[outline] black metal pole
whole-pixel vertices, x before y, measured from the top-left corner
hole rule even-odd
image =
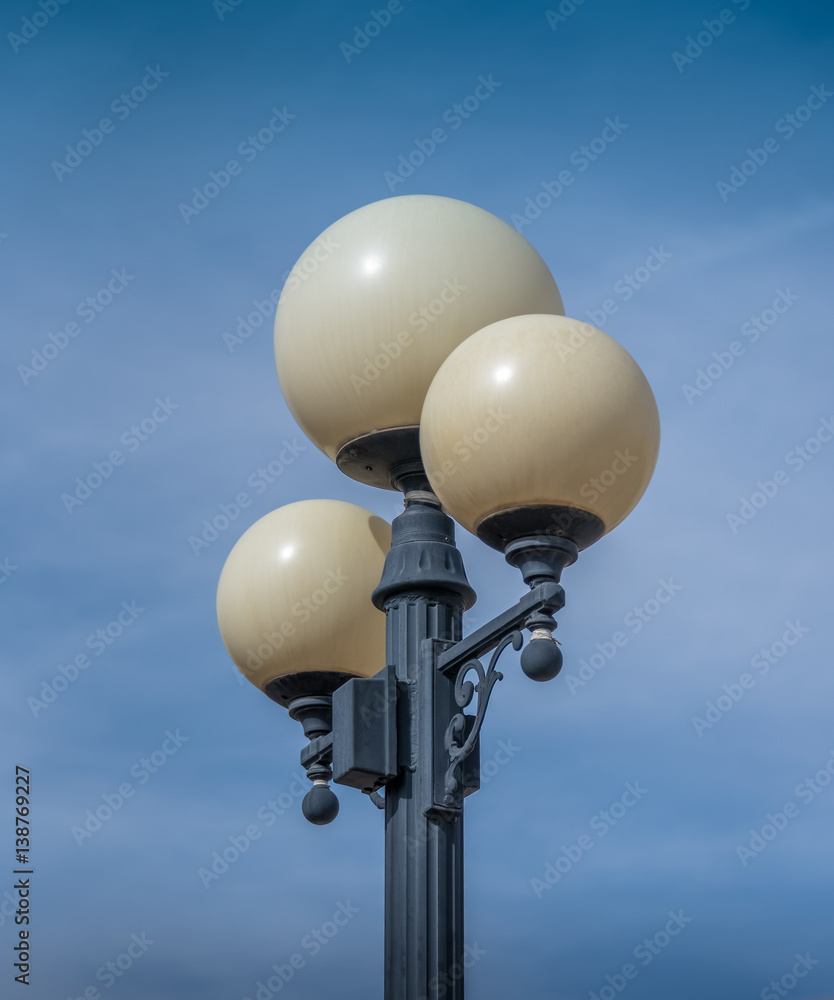
[[[440,649],[462,638],[462,611],[474,602],[474,593],[467,582],[460,555],[454,543],[454,524],[424,492],[416,502],[407,500],[406,510],[393,521],[392,544],[374,601],[387,615],[387,662],[395,668],[397,683],[397,734],[398,776],[385,787],[385,1000],[430,1000],[442,996],[450,1000],[463,1000],[464,937],[463,810],[437,808],[436,787],[450,760],[441,739],[458,708],[454,700],[453,683],[433,667],[432,640],[438,640]]]
[[[493,686],[503,676],[495,667],[505,647],[522,648],[521,627],[533,633],[521,658],[522,669],[533,679],[547,680],[559,673],[561,654],[551,635],[556,623],[551,615],[564,605],[564,593],[558,582],[561,569],[576,558],[576,544],[560,537],[521,537],[507,547],[507,560],[518,566],[531,590],[516,605],[463,639],[462,614],[476,601],[454,539],[454,524],[428,486],[422,467],[415,461],[391,478],[405,494],[405,511],[393,520],[391,545],[372,602],[386,614],[386,666],[371,678],[346,678],[335,673],[294,675],[267,693],[288,706],[292,716],[300,720],[310,741],[300,758],[314,784],[303,803],[304,815],[315,824],[329,823],[338,814],[338,802],[328,780],[364,790],[385,810],[385,1000],[463,1000],[465,960],[464,927],[463,810],[464,797],[479,787],[479,734]],[[477,695],[477,712],[464,713]],[[492,650],[487,668],[479,658]],[[384,785],[384,802],[376,793]]]

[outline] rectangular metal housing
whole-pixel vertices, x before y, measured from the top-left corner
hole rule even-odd
[[[397,774],[396,751],[396,715],[397,681],[392,667],[371,678],[353,678],[337,689],[332,696],[333,718],[333,781],[367,791],[376,790]]]

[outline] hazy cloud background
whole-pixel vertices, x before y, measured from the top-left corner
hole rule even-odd
[[[6,290],[2,361],[4,425],[3,604],[4,857],[0,895],[12,886],[11,806],[14,764],[33,772],[33,999],[80,997],[91,985],[115,1000],[237,1000],[300,950],[307,961],[281,993],[296,998],[381,996],[383,819],[362,795],[343,789],[339,821],[318,830],[302,820],[298,800],[267,829],[257,810],[291,787],[302,742],[299,726],[236,675],[218,636],[213,604],[218,572],[237,536],[267,510],[306,497],[341,497],[393,518],[397,498],[348,481],[311,444],[258,496],[246,481],[300,435],[277,389],[270,317],[230,354],[223,336],[273,292],[306,246],[337,217],[390,194],[439,193],[473,202],[509,221],[566,168],[576,180],[523,231],[555,273],[569,315],[585,320],[609,298],[618,308],[602,326],[636,356],[659,402],[664,435],[656,476],[638,510],[564,575],[569,604],[559,619],[566,665],[560,680],[536,688],[508,661],[483,731],[484,761],[506,740],[521,748],[467,804],[467,939],[486,952],[468,975],[471,997],[589,998],[632,961],[640,974],[623,992],[642,1000],[757,997],[807,952],[820,962],[788,994],[808,998],[834,994],[831,840],[834,789],[798,790],[833,758],[828,493],[834,444],[823,443],[801,470],[786,457],[833,417],[830,327],[832,100],[820,105],[789,138],[784,123],[816,88],[831,87],[831,7],[821,3],[516,3],[447,4],[409,0],[372,42],[352,55],[346,48],[380,6],[351,3],[36,3],[11,1],[2,12],[6,150],[0,251]],[[461,530],[459,540],[479,601],[469,618],[480,624],[515,601],[524,588],[500,556]],[[501,86],[393,191],[384,176],[489,74]],[[278,107],[296,117],[188,223],[180,211]],[[20,374],[115,272],[132,277],[37,375]],[[253,493],[252,507],[196,557],[187,539],[243,489]],[[264,835],[207,890],[197,871],[253,822]],[[71,829],[127,780],[136,793],[81,847]],[[70,514],[61,497],[118,447],[126,461]],[[698,734],[692,721],[748,671],[757,682],[713,727]],[[799,814],[747,865],[736,850],[790,801]],[[532,884],[589,830],[596,843],[553,887],[537,895]],[[91,664],[35,717],[30,700],[81,652]],[[347,901],[360,912],[315,956],[300,943]],[[733,530],[727,519],[781,468],[790,478],[753,518]],[[749,664],[795,621],[809,631],[762,677]],[[683,588],[636,634],[623,621],[666,581]],[[746,351],[700,397],[683,390],[736,340]],[[582,687],[566,682],[621,628],[630,641]],[[616,117],[628,127],[586,170],[570,157]],[[124,601],[145,610],[98,656],[86,638],[116,618]],[[630,781],[648,791],[603,837],[591,821],[619,799]],[[634,950],[665,927],[670,909],[692,920],[645,966]],[[54,166],[108,115],[116,127],[69,173]],[[130,769],[162,745],[169,730],[188,738],[143,785]],[[153,942],[110,987],[96,973],[144,933]],[[159,397],[178,407],[131,453],[119,439],[155,411]],[[754,343],[741,330],[782,292],[798,298]],[[627,300],[621,284],[657,248],[672,256]],[[779,144],[737,190],[718,189],[743,162],[770,139]],[[11,910],[1,902],[4,994],[13,984]],[[142,84],[151,66],[158,86],[123,117],[121,95]],[[733,16],[700,55],[698,38],[725,8]]]

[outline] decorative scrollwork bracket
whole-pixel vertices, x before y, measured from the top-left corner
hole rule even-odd
[[[464,797],[480,788],[479,736],[492,690],[502,675],[497,668],[498,659],[510,644],[517,652],[523,645],[522,630],[541,626],[543,621],[552,622],[551,616],[564,605],[564,591],[555,580],[535,580],[530,591],[515,605],[469,635],[455,642],[437,639],[425,640],[421,649],[425,670],[415,696],[425,700],[422,718],[429,721],[433,736],[424,742],[430,758],[423,762],[427,780],[419,785],[422,808],[426,815],[442,816],[456,814],[462,810]],[[465,714],[464,710],[478,694],[476,714]],[[491,653],[487,668],[480,661]],[[534,638],[528,645],[544,641]],[[476,680],[468,679],[474,671]]]
[[[463,665],[457,675],[454,686],[455,701],[461,710],[453,716],[446,729],[444,740],[444,747],[448,755],[448,765],[446,769],[444,785],[444,801],[447,806],[453,806],[462,790],[461,768],[476,746],[492,690],[496,682],[503,679],[503,674],[496,669],[497,662],[506,647],[511,644],[517,652],[523,644],[522,632],[516,630],[503,638],[491,656],[488,667],[485,671],[480,659],[473,658]],[[476,715],[465,716],[462,710],[469,706],[476,693],[478,697]],[[478,678],[476,684],[465,678],[473,670]]]

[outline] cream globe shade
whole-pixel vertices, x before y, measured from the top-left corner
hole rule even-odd
[[[287,690],[295,695],[322,693],[329,680],[319,674],[372,675],[385,667],[385,615],[371,604],[371,593],[379,583],[391,536],[391,527],[385,520],[354,504],[331,500],[309,500],[290,504],[272,511],[253,524],[235,544],[222,570],[217,591],[217,616],[222,639],[234,663],[251,682],[281,702]],[[296,684],[277,683],[295,677]]]
[[[392,461],[419,458],[417,429],[425,394],[438,368],[455,347],[482,327],[515,314],[538,312],[563,313],[558,286],[540,256],[516,230],[489,212],[460,200],[430,195],[409,195],[380,200],[348,214],[326,229],[304,252],[287,279],[278,304],[275,323],[276,366],[285,400],[304,433],[351,477],[389,489],[388,468]]]
[[[536,534],[565,535],[583,549],[620,523],[639,501],[651,478],[659,448],[659,418],[652,390],[637,363],[615,340],[589,324],[556,315],[523,315],[493,323],[467,339],[443,362],[427,394],[421,418],[421,451],[430,483],[446,509],[459,523],[498,549],[518,537]]]

